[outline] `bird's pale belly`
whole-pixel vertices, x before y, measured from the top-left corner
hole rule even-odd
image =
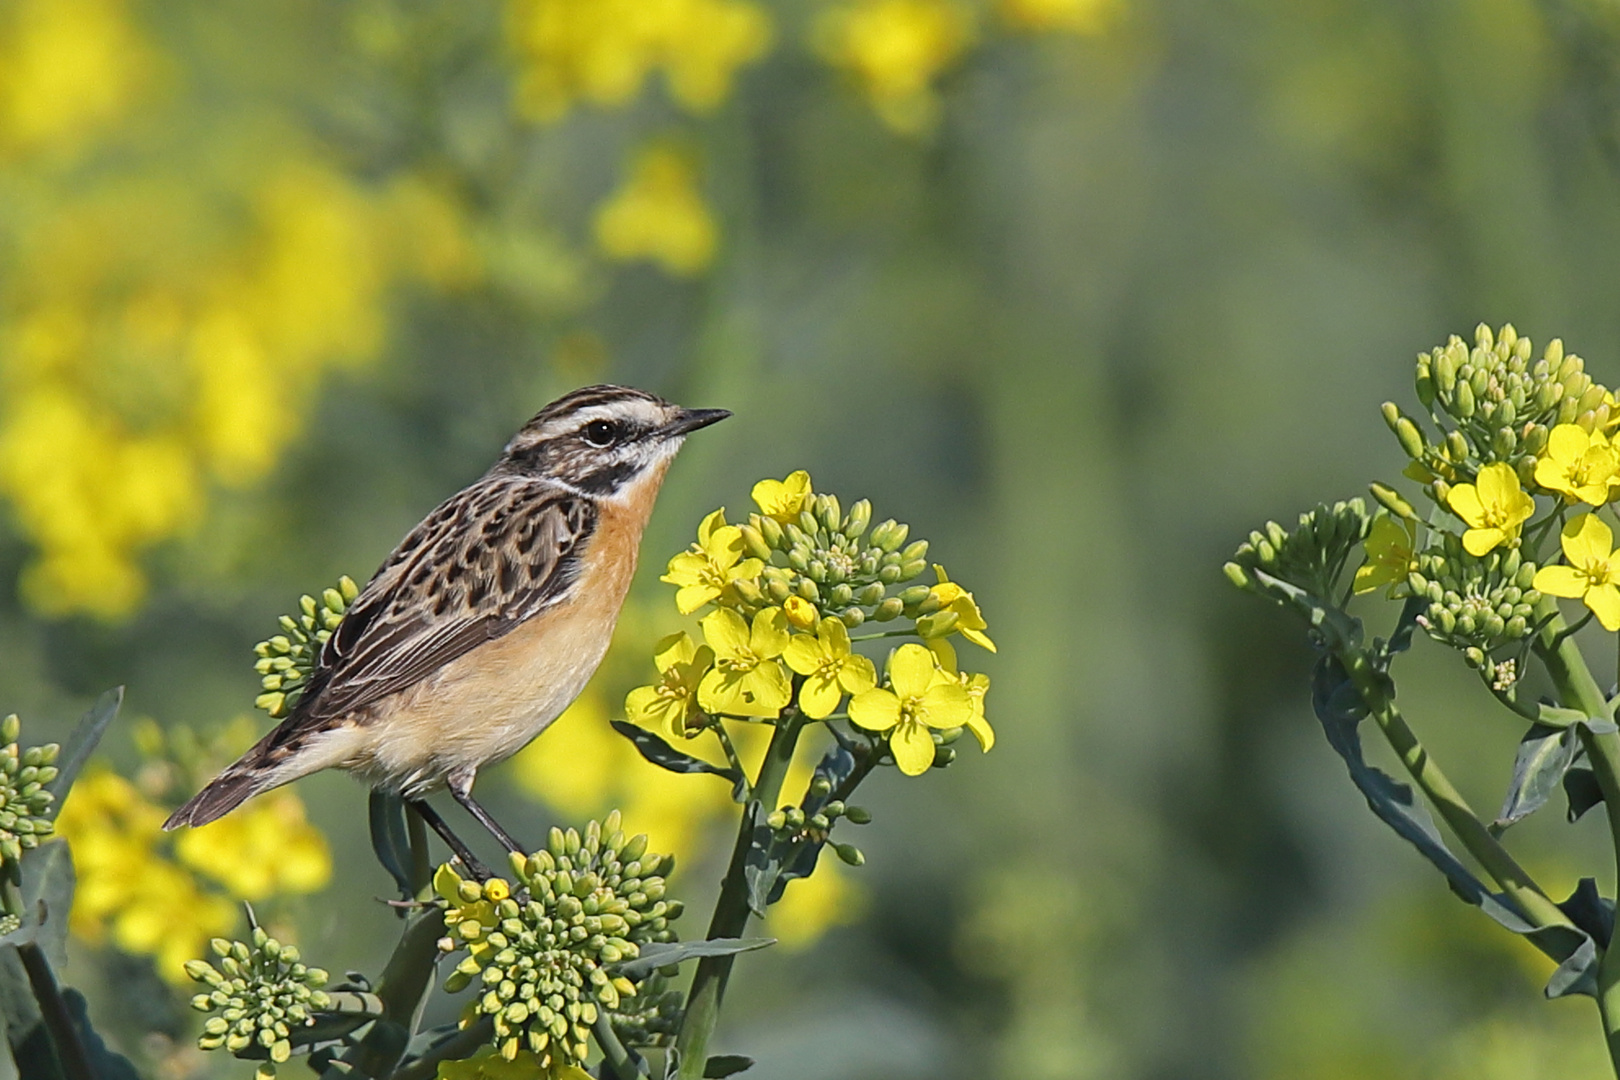
[[[497,640],[472,650],[424,681],[378,704],[364,720],[348,723],[316,737],[307,752],[299,755],[302,774],[324,767],[343,768],[373,787],[417,797],[442,787],[450,775],[471,773],[515,754],[554,721],[582,691],[606,652],[618,603],[605,604],[580,604],[532,619]]]

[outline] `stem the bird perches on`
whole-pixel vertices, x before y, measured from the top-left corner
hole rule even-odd
[[[709,939],[741,937],[751,916],[745,870],[756,824],[777,802],[805,720],[797,708],[789,710],[778,722],[757,777],[752,784],[753,795],[742,816],[734,848],[708,930]],[[710,1042],[734,959],[730,955],[700,959],[689,991],[685,1015],[675,1044],[679,1057],[679,1080],[702,1080]]]

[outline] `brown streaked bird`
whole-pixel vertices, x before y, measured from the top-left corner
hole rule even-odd
[[[165,829],[210,823],[255,795],[323,769],[337,768],[408,801],[471,868],[477,862],[423,798],[443,786],[510,851],[520,847],[470,795],[479,768],[508,758],[542,732],[581,693],[605,653],[637,563],[640,538],[669,465],[688,434],[730,416],[726,409],[684,409],[643,391],[602,384],[575,391],[546,406],[517,433],[488,473],[440,505],[404,538],[357,597],[321,650],[304,692],[283,722],[167,819]]]

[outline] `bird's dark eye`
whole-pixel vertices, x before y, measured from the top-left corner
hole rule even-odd
[[[593,446],[606,448],[616,440],[620,433],[619,425],[607,420],[596,420],[587,424],[583,430],[584,439]]]

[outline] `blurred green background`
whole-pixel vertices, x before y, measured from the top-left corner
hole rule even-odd
[[[107,742],[108,760],[131,776],[141,768],[131,717],[212,732],[253,710],[252,647],[303,592],[370,571],[422,513],[485,469],[510,433],[547,400],[586,381],[619,381],[738,414],[682,452],[650,528],[624,651],[602,674],[605,710],[651,673],[646,646],[672,619],[661,566],[716,504],[744,513],[753,481],[805,467],[818,487],[909,522],[982,605],[1001,652],[986,660],[997,749],[917,782],[879,777],[865,852],[816,940],[744,960],[719,1041],[780,1078],[1588,1078],[1607,1071],[1591,1002],[1539,1000],[1549,964],[1449,895],[1438,876],[1368,815],[1308,711],[1308,652],[1292,619],[1230,589],[1218,567],[1251,526],[1395,477],[1404,460],[1376,406],[1410,399],[1411,357],[1483,321],[1566,342],[1600,382],[1620,384],[1620,7],[1607,0],[1232,0],[511,0],[501,4],[418,0],[0,0],[0,710],[23,713],[26,738],[58,737],[103,688],[127,684],[126,720]],[[368,855],[355,784],[329,775],[297,785],[338,866],[330,885],[281,909],[316,962],[375,972],[396,930],[372,899],[389,886]],[[1420,641],[1402,684],[1405,709],[1477,807],[1495,807],[1519,733],[1450,654]],[[149,958],[84,943],[72,968],[102,1026],[154,1076],[247,1075],[248,1065],[188,1053],[192,1020],[156,975]],[[1564,825],[1558,801],[1516,831],[1514,850],[1561,896],[1584,873],[1614,887],[1597,822]],[[497,812],[539,828],[570,807],[535,802],[509,766],[482,779]],[[716,874],[698,857],[684,887],[700,899]]]

